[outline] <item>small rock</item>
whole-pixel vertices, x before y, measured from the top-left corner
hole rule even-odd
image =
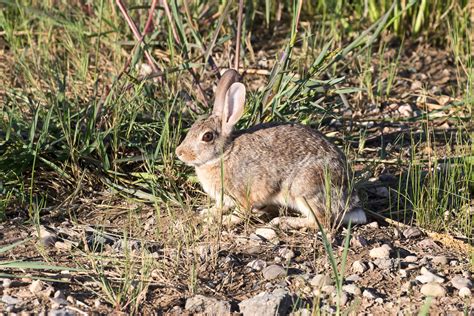
[[[8,295],[4,294],[1,298],[1,301],[8,305],[13,305],[17,304],[21,302],[22,301],[18,299]]]
[[[411,85],[410,89],[413,90],[417,90],[421,89],[423,85],[421,81],[417,80],[414,80]]]
[[[72,245],[73,244],[59,241],[56,241],[54,245],[55,248],[61,250],[68,251],[72,249]]]
[[[405,293],[409,293],[412,289],[414,284],[413,285],[413,281],[408,281],[404,283],[403,283],[401,287],[401,291]]]
[[[253,270],[255,271],[259,271],[263,270],[266,266],[267,265],[266,262],[260,259],[258,259],[250,261],[247,265],[249,267]]]
[[[420,291],[423,295],[427,296],[438,297],[444,297],[446,294],[447,293],[445,288],[439,284],[437,283],[427,283],[422,286]]]
[[[350,242],[352,246],[359,248],[364,247],[366,247],[368,244],[367,240],[362,236],[356,236],[352,238],[351,238]]]
[[[37,294],[44,289],[44,285],[43,281],[40,280],[36,280],[32,282],[29,287],[29,291],[33,294]]]
[[[446,256],[440,255],[442,256],[436,256],[432,258],[432,262],[435,264],[440,265],[444,265],[448,264],[448,260]]]
[[[406,270],[404,269],[400,269],[399,272],[401,278],[406,278],[408,275]]]
[[[368,270],[368,265],[363,262],[359,260],[355,261],[354,261],[352,265],[352,270],[356,273],[362,274],[363,273]]]
[[[336,289],[335,286],[331,285],[326,285],[321,288],[321,292],[328,294],[333,293],[337,290]]]
[[[269,241],[275,239],[277,236],[276,231],[270,228],[258,228],[257,230],[256,228],[255,234],[260,237],[264,237],[262,238]]]
[[[6,278],[2,280],[2,287],[5,288],[10,288],[11,284],[12,284],[12,280],[7,278]]]
[[[283,267],[279,265],[273,264],[263,269],[262,273],[265,280],[273,280],[282,277],[286,276],[286,271]]]
[[[324,286],[329,285],[333,285],[334,283],[334,281],[328,276],[324,274],[317,274],[311,279],[310,284],[315,288],[321,288]]]
[[[460,275],[456,275],[451,279],[451,283],[453,287],[459,290],[465,287],[470,289],[473,286],[472,281]]]
[[[365,289],[362,294],[362,296],[367,298],[373,300],[377,299],[379,296],[374,290],[370,289]]]
[[[53,247],[57,239],[57,235],[55,233],[51,232],[44,227],[45,226],[40,225],[39,230],[35,230],[33,233],[33,236],[39,237],[41,241],[42,244],[47,247]]]
[[[56,298],[65,299],[65,296],[63,292],[64,291],[58,290],[54,293],[54,296],[52,297]]]
[[[392,249],[389,245],[385,244],[382,245],[382,246],[371,249],[369,253],[370,257],[375,258],[381,258],[386,259],[390,257],[390,253]]]
[[[410,104],[407,104],[399,106],[398,111],[402,117],[412,117],[413,115],[413,109]]]
[[[230,303],[226,301],[222,301],[211,297],[207,297],[202,295],[197,295],[187,299],[185,305],[185,310],[191,313],[197,314],[198,313],[206,315],[230,315],[231,309]]]
[[[376,221],[369,223],[365,226],[367,226],[374,229],[378,229],[379,227],[379,226],[378,222],[374,222]]]
[[[279,256],[285,258],[287,262],[288,261],[289,261],[295,257],[295,253],[290,249],[286,248],[280,248],[278,252]]]
[[[430,238],[425,238],[417,243],[417,246],[427,251],[438,250],[442,248],[434,241]]]
[[[346,292],[344,291],[343,290],[339,296],[337,292],[333,292],[332,295],[333,301],[337,304],[339,301],[340,306],[344,306],[347,304],[348,300],[348,296]]]
[[[433,273],[424,267],[422,267],[420,273],[421,271],[421,275],[417,276],[416,279],[417,280],[422,283],[424,284],[429,283],[442,283],[444,282],[444,278],[434,273]]]
[[[404,261],[409,263],[413,263],[418,261],[418,257],[413,255],[408,255],[410,256],[407,256],[403,259]]]
[[[367,264],[368,267],[370,271],[374,270],[375,268],[375,266],[373,262],[369,261]]]
[[[311,310],[306,308],[299,308],[301,309],[296,310],[296,312],[289,314],[292,316],[311,316],[312,314]]]
[[[383,258],[379,258],[374,260],[374,264],[379,268],[383,270],[390,270],[394,269],[398,267],[398,260],[388,258],[388,259]]]
[[[423,234],[421,230],[419,228],[412,226],[410,227],[409,227],[403,231],[403,236],[408,239],[416,238],[422,235]]]
[[[353,284],[348,284],[343,286],[343,290],[350,294],[357,296],[361,294],[361,290],[360,289],[357,285]]]
[[[286,315],[289,310],[291,306],[291,298],[287,291],[283,289],[276,289],[271,293],[263,292],[238,304],[241,312],[243,316],[251,316],[256,315],[263,316]]]
[[[100,299],[97,298],[94,302],[94,306],[95,308],[99,308],[101,307],[101,303]]]
[[[360,276],[356,274],[352,274],[345,278],[346,281],[349,282],[358,282],[361,278]]]
[[[471,297],[472,294],[470,289],[468,287],[464,287],[460,289],[459,290],[459,296],[462,298],[467,298]]]
[[[383,298],[379,297],[378,296],[375,300],[376,303],[379,304],[383,304],[384,302]],[[387,308],[389,308],[388,306]]]

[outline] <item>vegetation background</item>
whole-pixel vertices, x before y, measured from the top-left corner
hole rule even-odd
[[[220,227],[204,237],[194,213],[198,207],[210,203],[201,191],[192,170],[176,160],[174,149],[197,116],[207,113],[213,98],[213,90],[222,69],[238,66],[248,87],[247,108],[241,128],[268,121],[297,121],[320,129],[347,152],[357,176],[355,184],[373,218],[399,222],[450,235],[472,245],[474,210],[473,80],[474,3],[467,0],[428,1],[382,0],[241,1],[242,15],[237,1],[128,1],[0,0],[0,220],[6,225],[31,226],[40,231],[43,224],[53,225],[66,219],[76,225],[89,225],[113,230],[122,237],[159,244],[170,249],[193,248],[196,241],[203,238],[217,244],[222,235]],[[117,309],[135,311],[145,298],[146,284],[132,285],[132,272],[149,277],[154,258],[144,251],[138,256],[98,257],[90,249],[63,260],[53,259],[38,248],[43,262],[66,265],[72,260],[91,270],[102,285],[99,295]],[[197,285],[191,262],[183,263],[177,258],[174,266],[186,270],[192,292]],[[24,267],[11,264],[7,270],[17,276]],[[372,181],[379,176],[392,179],[389,184]],[[17,244],[7,243],[3,251],[12,249]],[[130,21],[137,27],[134,35]]]

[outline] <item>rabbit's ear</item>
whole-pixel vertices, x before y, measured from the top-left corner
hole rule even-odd
[[[245,99],[246,90],[245,86],[241,83],[237,82],[232,84],[229,88],[226,94],[224,105],[224,115],[222,119],[223,132],[229,134],[234,126],[242,116],[244,111]]]
[[[230,86],[234,83],[240,81],[240,75],[236,70],[232,69],[227,69],[223,74],[221,78],[218,83],[215,95],[215,99],[212,113],[221,118],[224,112],[225,102],[226,96]]]

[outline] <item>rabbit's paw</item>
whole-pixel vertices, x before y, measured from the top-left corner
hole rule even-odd
[[[316,224],[312,219],[299,217],[287,217],[281,216],[283,217],[277,217],[273,219],[270,221],[270,225],[277,227],[283,230],[285,230],[296,229],[296,230],[304,228],[316,228]]]

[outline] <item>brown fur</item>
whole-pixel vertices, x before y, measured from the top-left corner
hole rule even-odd
[[[246,130],[234,131],[227,135],[223,116],[213,114],[206,119],[196,122],[191,128],[186,137],[176,151],[179,158],[186,163],[195,167],[197,175],[206,193],[216,200],[219,206],[236,206],[248,210],[269,205],[282,205],[299,210],[311,225],[315,224],[315,217],[321,222],[325,223],[341,218],[344,213],[358,206],[358,197],[348,189],[348,171],[345,157],[341,150],[320,133],[306,126],[298,124],[261,124]],[[202,142],[202,135],[210,131],[215,137],[212,142]],[[329,177],[331,186],[330,192],[326,192],[327,177]],[[224,205],[220,205],[221,199]]]

